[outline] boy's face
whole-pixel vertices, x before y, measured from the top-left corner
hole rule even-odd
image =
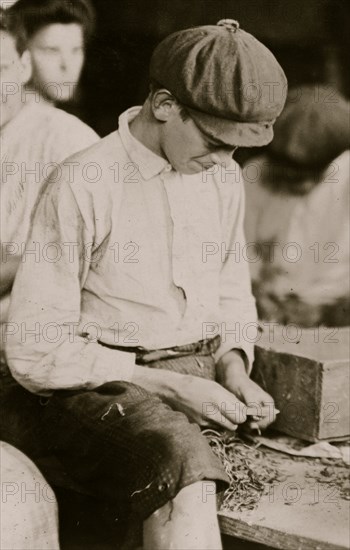
[[[204,135],[199,129],[191,118],[185,120],[181,117],[179,104],[174,103],[166,122],[161,127],[161,148],[164,155],[176,171],[185,174],[193,174],[201,172],[210,168],[217,163],[228,167],[231,162],[235,147],[223,144],[214,138]]]
[[[29,80],[31,72],[30,56],[28,52],[24,52],[22,56],[17,51],[14,37],[5,31],[1,30],[0,33],[0,127],[2,127],[15,117],[24,105],[23,101],[22,86]]]
[[[52,101],[65,102],[70,100],[73,96],[77,85],[79,81],[84,61],[84,40],[82,26],[73,22],[68,24],[50,24],[40,29],[29,41],[28,46],[32,59],[33,69],[33,82],[42,95]]]

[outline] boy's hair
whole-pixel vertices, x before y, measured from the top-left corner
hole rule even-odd
[[[16,18],[23,29],[27,40],[31,38],[40,30],[45,26],[58,23],[63,24],[77,23],[82,26],[85,41],[90,39],[94,30],[95,16],[95,12],[90,0],[18,0],[8,11]]]
[[[20,56],[26,49],[26,41],[24,33],[20,26],[18,24],[17,18],[13,17],[9,12],[9,10],[5,10],[0,7],[0,30],[7,33],[14,39],[17,51]]]

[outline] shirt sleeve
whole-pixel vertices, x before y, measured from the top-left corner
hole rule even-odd
[[[81,295],[89,270],[89,262],[83,252],[86,244],[96,243],[96,220],[100,215],[94,211],[94,201],[83,183],[72,191],[64,176],[56,183],[48,182],[37,207],[31,231],[13,289],[8,323],[5,332],[5,341],[8,364],[15,379],[31,392],[45,395],[59,389],[88,389],[112,380],[128,380],[132,378],[136,355],[103,347],[95,341],[89,341],[79,330]],[[75,198],[79,196],[79,207]]]
[[[220,277],[221,346],[217,351],[215,356],[216,362],[227,352],[233,349],[241,349],[247,357],[247,371],[251,372],[254,355],[254,345],[258,337],[258,326],[255,300],[252,294],[249,267],[249,256],[247,252],[243,226],[245,210],[245,201],[243,181],[241,172],[236,165],[235,172],[236,176],[234,182],[229,183],[232,187],[232,191],[226,212],[226,218],[224,226],[224,240],[221,247],[224,252],[222,259],[223,262]]]

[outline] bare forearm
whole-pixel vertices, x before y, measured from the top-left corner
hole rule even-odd
[[[132,382],[142,387],[152,393],[154,393],[164,398],[171,399],[175,397],[179,389],[184,383],[185,375],[176,373],[162,369],[155,369],[136,365],[134,368],[134,372]]]
[[[216,424],[233,431],[237,424],[243,422],[246,418],[240,402],[228,391],[216,382],[191,375],[186,375],[172,372],[161,369],[153,369],[136,365],[133,376],[132,381],[152,393],[156,394],[173,408],[184,413],[191,420],[201,424],[205,421],[205,425]]]

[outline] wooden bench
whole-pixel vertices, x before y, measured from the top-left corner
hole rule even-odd
[[[273,459],[279,461],[282,472],[287,472],[288,478],[284,481],[273,485],[267,494],[262,497],[255,511],[229,512],[219,512],[219,520],[222,533],[241,539],[266,545],[273,548],[288,550],[348,550],[350,540],[350,501],[342,499],[340,495],[340,488],[335,485],[316,481],[325,465],[315,459],[295,460],[274,451],[265,450]]]

